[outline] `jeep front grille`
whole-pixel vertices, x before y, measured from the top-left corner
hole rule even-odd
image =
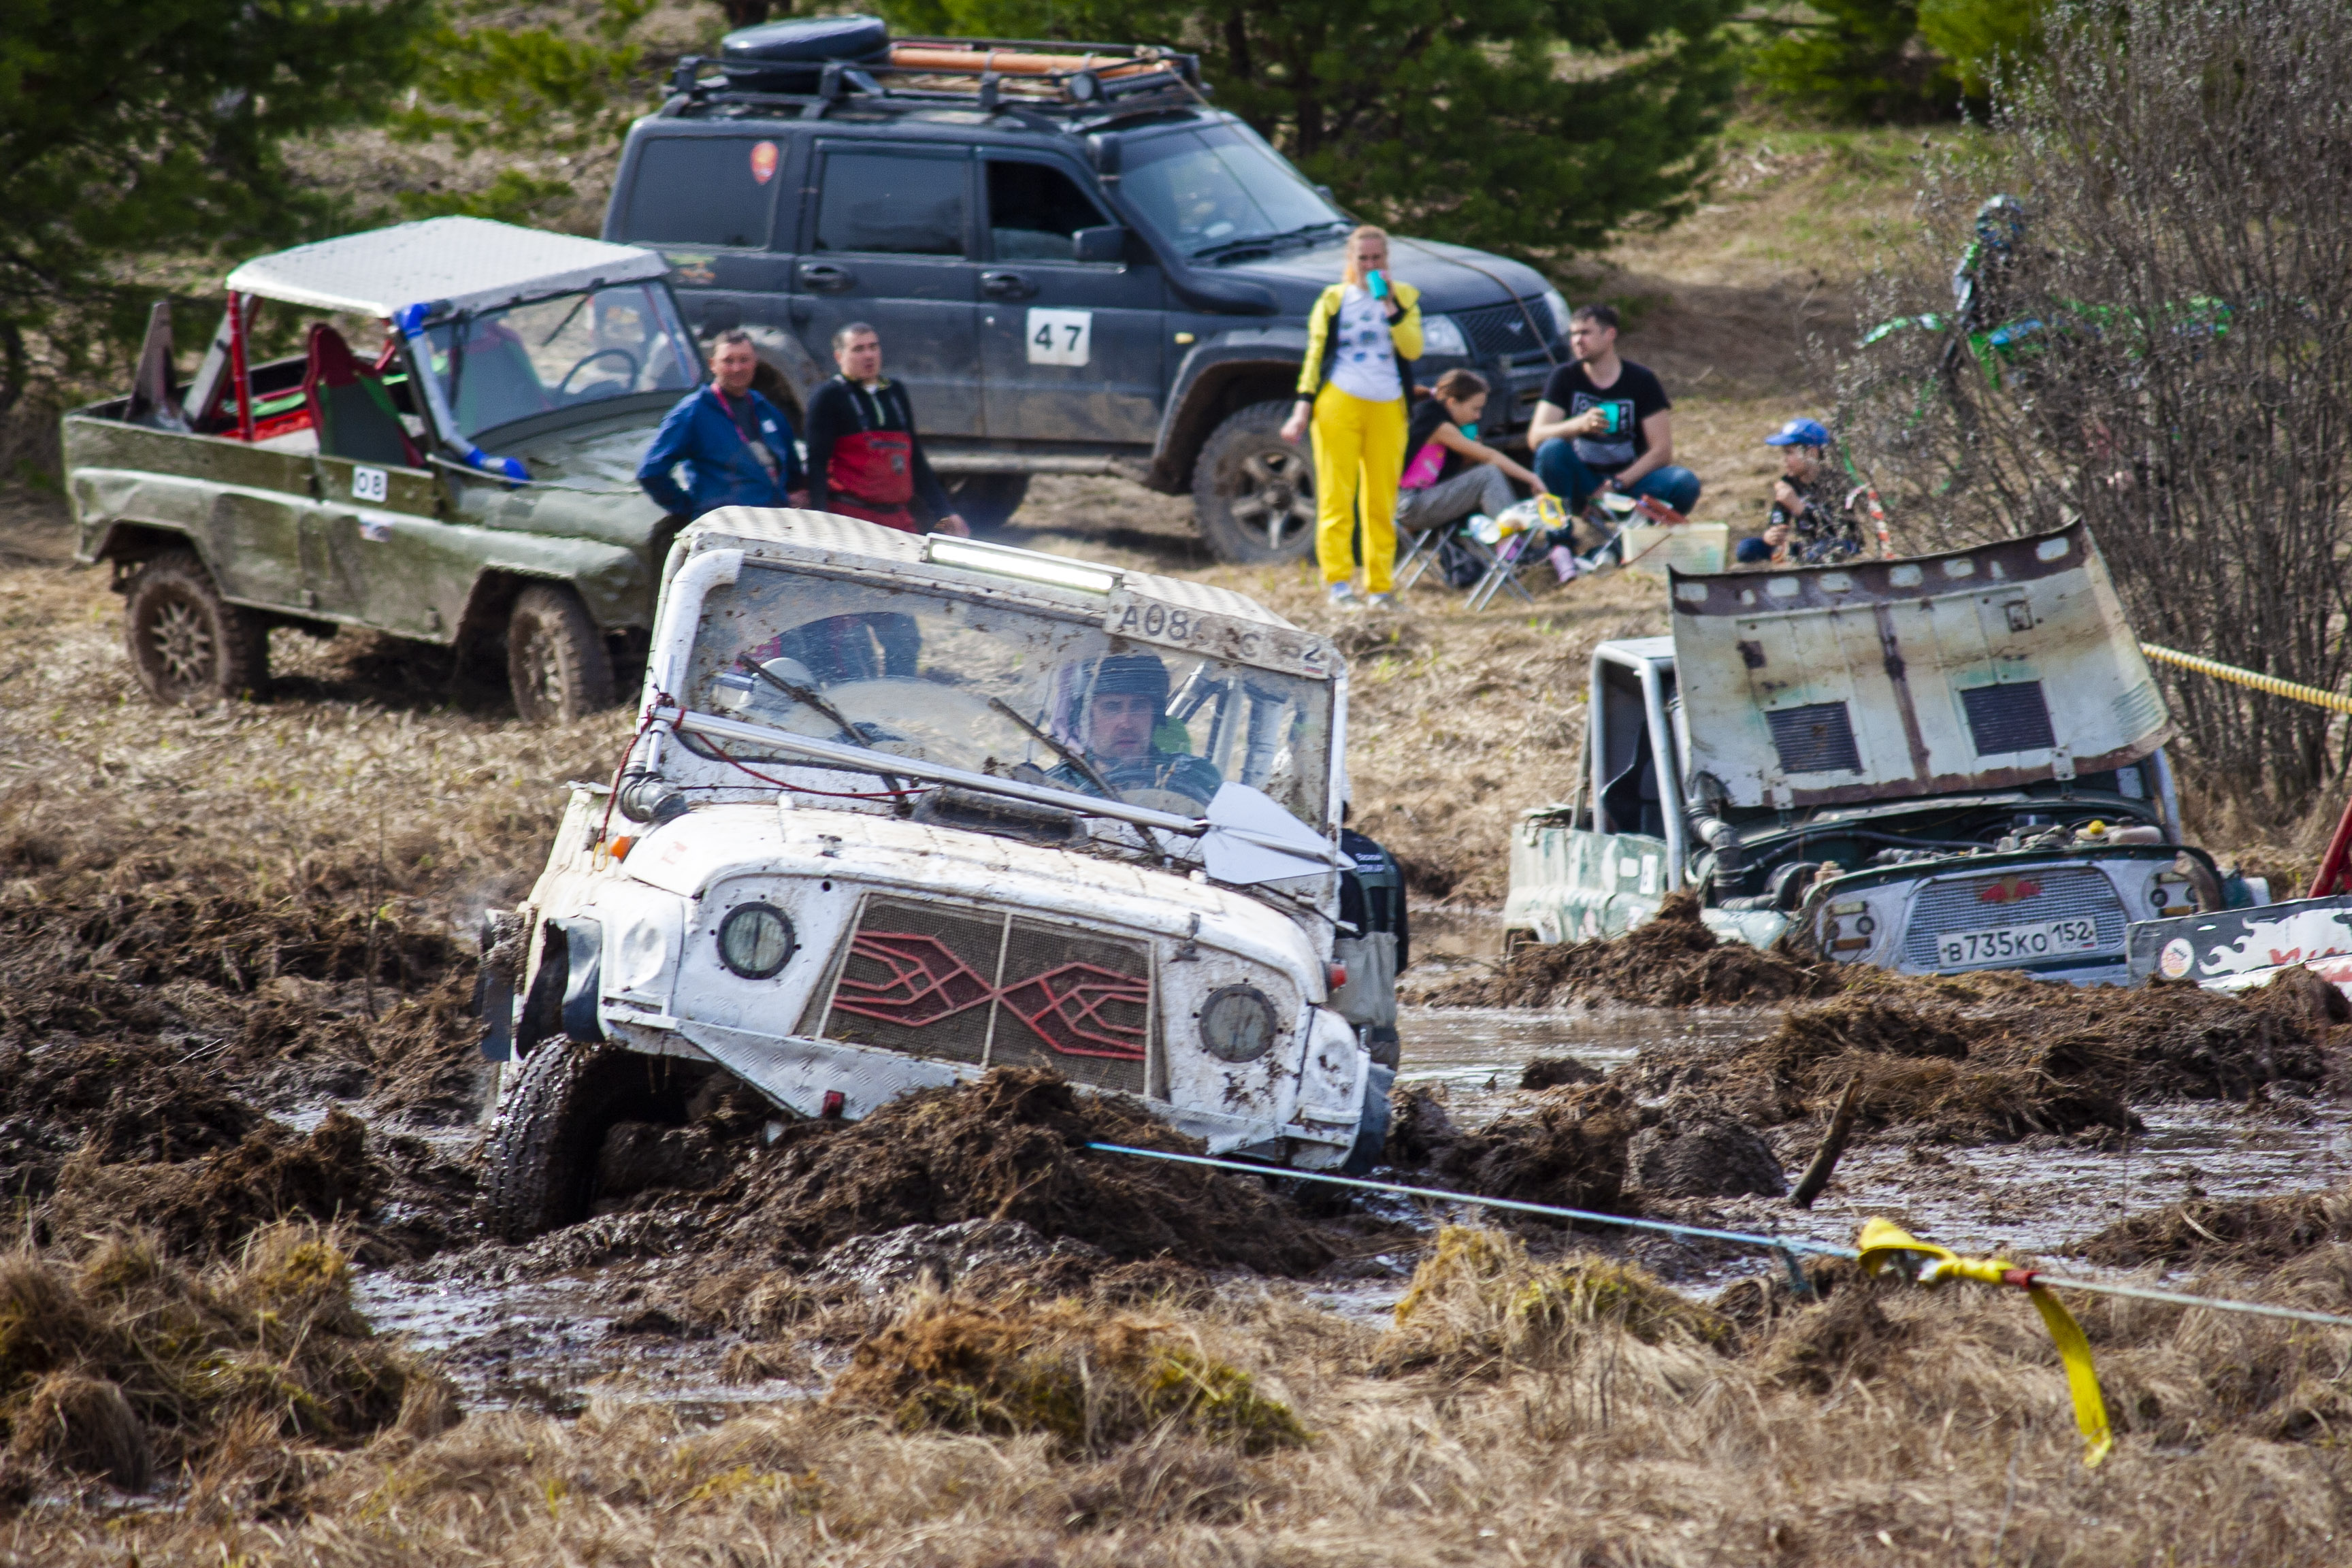
[[[1529,300],[1523,310],[1517,304],[1507,303],[1452,313],[1469,342],[1474,356],[1512,358],[1540,353],[1554,332],[1547,320],[1549,311],[1541,300]]]
[[[1104,1089],[1145,1094],[1152,1015],[1150,956],[1144,944],[1012,915],[874,896],[868,898],[829,983],[812,1001],[802,1033],[976,1065],[1048,1065],[1072,1079]]]
[[[2086,866],[2064,866],[1933,882],[1917,893],[1904,937],[1904,961],[1908,967],[1936,969],[1939,934],[2089,916],[2095,922],[2099,951],[2065,955],[2075,963],[2095,962],[2122,953],[2127,918],[2112,882],[2099,869]],[[2014,963],[1995,962],[1971,967],[2016,967]]]

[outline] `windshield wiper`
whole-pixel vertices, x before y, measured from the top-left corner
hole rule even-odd
[[[991,708],[1011,721],[1035,741],[1050,749],[1107,799],[1118,800],[1119,795],[1087,758],[1029,721],[1000,698],[992,695],[987,700]],[[1167,852],[1151,828],[1140,824],[1134,824],[1152,853],[1166,859]]]
[[[868,741],[832,702],[814,689],[779,677],[751,658],[747,653],[738,655],[735,664],[836,725],[841,740],[860,749],[872,750]],[[892,792],[903,795],[904,787],[898,776],[877,770]]]

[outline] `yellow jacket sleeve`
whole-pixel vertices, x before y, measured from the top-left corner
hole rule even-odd
[[[1409,362],[1420,359],[1423,350],[1423,330],[1418,290],[1409,284],[1399,281],[1394,284],[1395,294],[1404,312],[1391,327],[1392,341],[1400,359]]]
[[[1318,298],[1310,310],[1307,324],[1307,342],[1297,388],[1299,397],[1313,398],[1319,390],[1326,343],[1340,301],[1344,285],[1335,284],[1327,289]]]

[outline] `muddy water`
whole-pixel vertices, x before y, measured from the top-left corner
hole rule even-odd
[[[2147,1130],[2112,1152],[2050,1138],[2006,1147],[1946,1148],[1885,1137],[1859,1142],[1845,1156],[1832,1187],[1809,1214],[1777,1200],[1742,1199],[1716,1205],[1717,1224],[1848,1246],[1864,1217],[1882,1214],[1963,1253],[2008,1249],[2053,1256],[2117,1218],[2200,1194],[2219,1200],[2326,1188],[2352,1176],[2352,1109],[2322,1100],[2287,1101],[2257,1109],[2206,1102],[2139,1107]],[[550,1280],[499,1282],[496,1265],[371,1273],[361,1283],[362,1306],[379,1327],[441,1355],[473,1405],[575,1409],[591,1394],[719,1412],[734,1403],[813,1394],[820,1374],[734,1387],[716,1375],[723,1342],[610,1331],[675,1280],[674,1266],[645,1261]],[[1605,1072],[1644,1047],[1718,1045],[1769,1033],[1780,1009],[1669,1011],[1616,1008],[1589,1013],[1408,1009],[1402,1019],[1402,1082],[1442,1085],[1456,1123],[1478,1125],[1519,1101],[1519,1071],[1535,1057],[1572,1057]],[[1670,1242],[1641,1240],[1633,1254],[1697,1295],[1769,1265],[1760,1254],[1705,1253]],[[1389,1257],[1385,1275],[1309,1292],[1312,1299],[1349,1317],[1377,1323],[1391,1312],[1416,1258],[1408,1248]],[[1378,1198],[1370,1206],[1425,1229],[1442,1217],[1427,1205]],[[1776,1143],[1790,1181],[1810,1152],[1807,1130],[1791,1129]]]

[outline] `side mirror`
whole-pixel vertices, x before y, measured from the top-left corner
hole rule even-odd
[[[1119,225],[1083,227],[1075,231],[1071,237],[1072,257],[1075,261],[1084,263],[1116,263],[1125,259],[1127,230]]]

